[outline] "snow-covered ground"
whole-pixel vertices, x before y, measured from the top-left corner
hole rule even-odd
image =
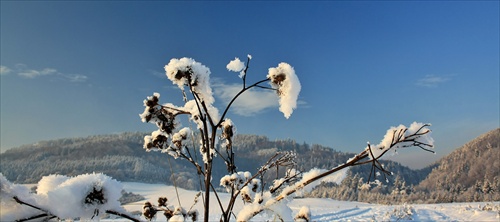
[[[309,206],[311,211],[312,221],[409,221],[500,221],[500,202],[435,204],[383,205],[356,202],[338,201],[329,199],[311,198],[302,198],[292,200],[288,206],[293,210],[294,214],[298,212],[302,206]],[[123,183],[125,191],[140,194],[147,198],[152,203],[157,203],[158,197],[163,196],[169,198],[168,204],[178,206],[178,200],[174,187],[160,184],[149,184],[125,182]],[[178,189],[181,206],[187,209],[190,208],[197,192],[182,189]],[[211,221],[219,221],[220,211],[215,196],[211,196]],[[129,212],[136,211],[141,211],[144,201],[124,205]],[[254,218],[255,221],[264,221],[273,218],[266,215],[260,215]],[[201,200],[193,207],[203,214],[202,200]],[[229,199],[227,194],[221,193],[219,196],[224,204]],[[493,206],[494,210],[490,211],[481,209],[486,205]],[[244,205],[239,201],[235,208],[236,212]],[[156,219],[159,221],[165,221],[164,217],[161,215]]]

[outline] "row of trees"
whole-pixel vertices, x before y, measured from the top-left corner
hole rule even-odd
[[[111,135],[103,135],[80,138],[63,139],[43,142],[37,144],[14,149],[0,155],[0,170],[6,178],[17,183],[36,183],[44,176],[59,174],[70,176],[76,176],[84,173],[97,172],[102,172],[120,181],[135,182],[164,183],[172,185],[172,181],[178,180],[177,185],[183,188],[195,190],[200,188],[196,173],[185,161],[170,161],[174,174],[170,169],[168,158],[173,158],[167,155],[157,155],[153,153],[144,152],[136,147],[142,145],[145,134],[136,132]],[[233,148],[238,154],[237,159],[239,170],[254,170],[256,165],[261,165],[277,151],[292,151],[297,153],[296,163],[299,170],[303,172],[315,168],[328,169],[345,162],[356,154],[337,151],[331,148],[315,144],[299,143],[291,139],[273,140],[261,135],[252,135],[238,134],[234,137]],[[396,175],[401,175],[410,184],[416,184],[425,178],[430,171],[414,170],[391,161],[381,161],[385,167]],[[216,163],[213,178],[218,181],[225,175],[226,164]],[[361,166],[350,170],[368,179],[370,166]],[[269,184],[275,178],[275,174],[270,172],[264,176],[264,184]],[[84,156],[87,158],[75,158],[75,156]]]
[[[396,176],[393,181],[387,183],[376,180],[368,183],[358,174],[353,175],[351,173],[339,184],[323,184],[319,186],[306,195],[308,197],[331,198],[338,200],[363,202],[383,204],[394,204],[413,203],[420,204],[462,202],[475,202],[500,201],[500,183],[497,176],[492,182],[487,179],[477,181],[473,186],[467,187],[460,184],[450,184],[443,182],[438,183],[434,190],[427,190],[411,184],[407,184],[400,176]]]

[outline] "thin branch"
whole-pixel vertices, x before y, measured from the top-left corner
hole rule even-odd
[[[179,194],[178,192],[178,188],[176,180],[176,178],[174,177],[172,182],[173,182],[177,198],[179,206],[182,207],[180,200]],[[172,177],[174,175],[173,168],[171,163],[170,158],[167,158],[167,161],[169,165],[171,172]]]
[[[243,88],[247,87],[246,86],[246,77],[247,71],[249,67],[250,59],[251,61],[250,57],[247,56],[247,63],[245,69],[243,70],[243,74],[242,78],[243,82]]]
[[[236,99],[243,93],[247,90],[251,88],[255,87],[259,84],[271,80],[268,78],[265,79],[257,82],[252,85],[242,89],[241,91],[237,93],[235,97],[233,97],[233,98],[226,107],[219,121],[215,126],[216,128],[220,126],[221,125],[223,120],[224,120],[227,113],[229,109]]]
[[[40,218],[47,217],[49,217],[44,220],[45,221],[47,221],[57,217],[58,216],[54,216],[46,213],[42,213],[44,214],[37,215],[27,218],[16,220],[16,222],[23,222],[32,220]]]
[[[162,109],[168,109],[178,112],[173,115],[176,116],[180,114],[191,114],[191,113],[184,110],[179,109],[175,108],[162,105],[160,105]]]
[[[111,210],[106,210],[106,213],[116,215],[130,220],[136,222],[140,222],[142,221],[138,219],[126,214]]]
[[[51,215],[50,212],[51,211],[46,210],[41,208],[28,203],[21,200],[16,196],[14,196],[13,199],[18,203],[22,205],[26,205],[33,208],[44,212]]]
[[[197,170],[197,173],[200,174],[204,175],[204,171],[203,173],[201,166],[194,160],[188,147],[186,145],[185,148],[189,156],[186,156],[184,153],[180,152],[181,157],[182,157],[194,165]],[[196,151],[195,154],[196,156]]]
[[[418,147],[425,151],[432,152],[430,153],[435,153],[435,151],[427,149],[428,148],[425,148],[420,145],[418,145]],[[424,144],[428,146],[430,145]]]
[[[212,190],[213,190],[217,200],[220,208],[223,213],[224,211],[224,207],[223,209],[222,203],[219,197],[217,192],[216,192],[215,188],[211,182],[210,185]]]
[[[277,91],[277,89],[270,87],[258,85],[257,85],[254,87],[265,89]]]

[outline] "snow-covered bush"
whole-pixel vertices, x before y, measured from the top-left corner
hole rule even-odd
[[[74,177],[70,177],[59,175],[52,175],[43,177],[38,183],[36,193],[30,193],[26,187],[10,183],[2,174],[0,174],[2,205],[2,209],[9,213],[2,212],[2,216],[1,221],[22,220],[42,218],[48,219],[52,218],[67,219],[76,219],[74,218],[87,219],[98,218],[105,214],[115,214],[127,217],[124,209],[118,200],[121,196],[122,186],[119,182],[103,174],[94,174],[85,174]]]
[[[397,206],[394,207],[392,211],[388,212],[386,212],[384,220],[389,221],[398,221],[402,220],[406,221],[413,220],[413,217],[415,213],[415,211],[412,206],[405,203],[405,204]]]

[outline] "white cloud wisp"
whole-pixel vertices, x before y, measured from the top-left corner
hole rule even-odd
[[[0,66],[0,75],[5,75],[9,74],[12,70],[6,66]]]
[[[275,91],[257,89],[253,88],[255,89],[250,89],[238,97],[238,99],[232,104],[231,111],[239,115],[244,116],[253,116],[269,108],[277,108],[279,104],[278,101],[278,97]],[[215,96],[217,97],[227,105],[231,100],[242,88],[242,84],[231,84],[217,83],[212,85],[215,92]]]
[[[431,75],[426,75],[424,78],[417,80],[416,84],[417,86],[430,87],[436,87],[440,84],[448,81],[452,79],[450,77]]]
[[[30,69],[24,64],[17,64],[15,69],[13,70],[6,66],[1,66],[0,71],[1,75],[5,75],[9,73],[15,73],[19,76],[28,79],[33,79],[44,76],[54,76],[70,82],[85,82],[88,78],[87,76],[79,74],[67,74],[59,72],[57,69],[51,68],[45,68],[41,70]]]

